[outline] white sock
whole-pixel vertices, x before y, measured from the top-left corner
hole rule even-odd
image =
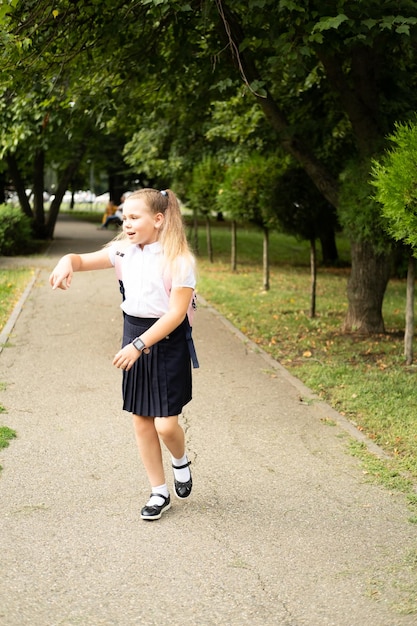
[[[188,459],[186,453],[182,458],[178,459],[172,456],[171,458],[172,460],[173,470],[175,479],[180,482],[186,482],[190,479],[191,475],[190,471],[188,466],[181,469],[175,469],[188,463]]]
[[[163,484],[163,485],[152,487],[152,493],[155,494],[160,494],[163,496],[168,497],[169,493],[168,488],[166,484]],[[154,495],[153,494],[147,503],[147,506],[155,506],[153,505],[159,506],[163,505],[165,501],[163,498],[156,496],[158,495]]]

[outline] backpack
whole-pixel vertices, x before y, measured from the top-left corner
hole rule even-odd
[[[195,312],[197,308],[197,295],[194,289],[187,311],[186,319],[186,337],[191,360],[194,368],[199,368],[199,364],[192,336],[192,326]],[[123,301],[125,298],[125,291],[122,276],[122,270],[121,263],[124,253],[116,250],[115,261],[115,265],[116,275],[119,283],[119,287]],[[172,285],[172,280],[166,275],[164,275],[164,284],[167,295],[170,296]]]

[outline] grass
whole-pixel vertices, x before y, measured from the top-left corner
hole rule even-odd
[[[0,426],[0,450],[6,448],[9,444],[10,440],[11,440],[17,436],[15,431],[5,426]],[[1,471],[2,467],[0,464],[0,469]],[[4,410],[2,406],[2,410]]]
[[[12,429],[2,426],[4,427],[0,427],[0,449],[5,448],[9,445],[9,441],[14,438],[16,437],[16,433]]]
[[[0,269],[0,330],[4,327],[14,308],[21,296],[30,280],[33,276],[33,270],[27,269]]]
[[[33,275],[33,270],[25,269],[0,269],[0,331],[5,326],[13,310]],[[10,440],[16,436],[15,432],[5,426],[0,426],[0,449],[7,447]],[[5,407],[0,404],[0,413],[5,413]]]
[[[385,472],[369,470],[390,488],[395,485],[403,491],[409,489],[417,477],[417,396],[415,392],[417,365],[406,366],[403,355],[404,314],[406,286],[404,280],[392,280],[387,289],[383,310],[387,333],[364,338],[341,333],[341,326],[347,310],[346,288],[349,270],[346,266],[349,256],[347,242],[342,238],[337,242],[342,263],[340,268],[318,268],[317,315],[312,320],[309,316],[310,289],[309,245],[276,233],[271,238],[271,289],[266,293],[262,288],[262,242],[260,232],[238,231],[238,270],[234,274],[230,269],[230,235],[225,226],[213,228],[214,250],[214,263],[209,263],[205,257],[205,233],[201,230],[199,244],[199,292],[242,332],[283,365],[323,399],[343,414],[390,455]],[[405,478],[406,482],[390,480],[394,474]]]

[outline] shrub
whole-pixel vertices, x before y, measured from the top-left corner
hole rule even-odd
[[[386,224],[387,230],[397,241],[401,241],[412,247],[415,255],[417,255],[417,179],[416,170],[417,148],[417,122],[397,123],[393,134],[388,137],[393,147],[378,161],[374,161],[372,173],[373,177],[371,183],[376,189],[375,198],[380,204],[381,212]]]
[[[31,224],[30,218],[23,214],[20,208],[16,207],[11,207],[7,205],[0,205],[0,255],[5,256],[12,256],[27,253],[31,251],[33,247]]]

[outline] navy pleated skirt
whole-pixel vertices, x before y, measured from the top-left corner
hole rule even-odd
[[[132,368],[128,371],[123,371],[123,409],[137,415],[156,417],[166,417],[181,414],[184,405],[190,401],[192,396],[192,381],[190,356],[186,338],[186,321],[185,321],[167,337],[151,347],[149,355],[143,352]],[[123,347],[131,342],[158,320],[154,318],[138,318],[124,314]]]

